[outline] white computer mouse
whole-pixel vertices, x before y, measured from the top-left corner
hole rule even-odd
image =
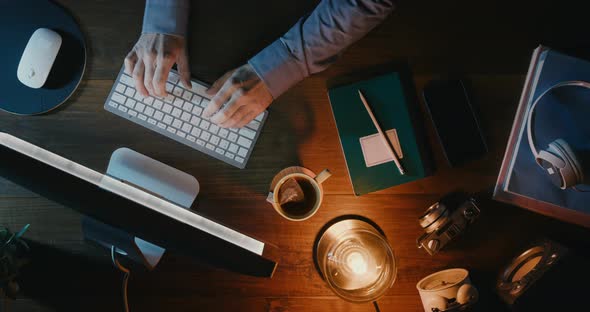
[[[54,31],[46,28],[39,28],[33,33],[26,46],[17,69],[17,76],[20,82],[29,87],[37,89],[42,87],[45,83],[60,49],[62,43],[62,39],[60,35]]]

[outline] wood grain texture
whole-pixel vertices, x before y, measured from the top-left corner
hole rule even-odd
[[[112,151],[121,146],[129,147],[195,176],[201,182],[199,213],[265,241],[278,248],[279,265],[272,280],[240,275],[194,259],[168,253],[152,273],[135,268],[130,281],[129,298],[132,311],[375,311],[371,304],[354,305],[337,298],[323,282],[312,261],[313,241],[324,224],[341,215],[360,215],[375,221],[384,231],[398,259],[398,280],[379,302],[381,311],[422,311],[415,284],[421,278],[442,268],[461,267],[469,269],[481,293],[479,311],[504,311],[491,290],[499,270],[514,254],[536,238],[548,236],[587,250],[590,244],[589,231],[514,207],[487,200],[496,179],[532,50],[539,43],[583,54],[589,46],[581,16],[585,11],[575,1],[521,1],[511,4],[475,1],[401,1],[391,18],[345,52],[341,59],[326,71],[305,80],[276,100],[246,170],[239,170],[104,111],[102,107],[122,62],[141,30],[143,1],[89,1],[59,0],[76,17],[86,34],[89,48],[89,69],[82,84],[68,103],[50,114],[34,117],[20,117],[0,113],[1,129],[103,173]],[[353,195],[326,92],[326,80],[343,74],[401,59],[411,67],[417,91],[431,78],[453,72],[467,77],[491,151],[482,159],[457,169],[446,166],[430,123],[424,122],[437,169],[431,177],[360,197]],[[121,305],[119,289],[121,276],[112,268],[107,251],[82,240],[79,214],[0,178],[0,223],[14,229],[31,222],[27,238],[34,242],[35,259],[23,278],[23,294],[13,305],[14,311],[120,311]],[[209,81],[244,61],[289,28],[305,12],[312,8],[318,1],[195,1],[191,21],[191,66],[194,76]],[[482,215],[467,234],[433,257],[416,248],[416,238],[422,233],[416,218],[445,193],[456,190],[478,193],[482,201]],[[271,180],[281,169],[294,165],[304,166],[316,172],[328,167],[334,175],[323,184],[326,197],[318,213],[305,222],[291,222],[279,216],[265,200]]]

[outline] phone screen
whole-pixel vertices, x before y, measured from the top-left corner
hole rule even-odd
[[[447,160],[451,166],[457,166],[481,157],[487,152],[487,148],[480,127],[473,110],[464,85],[460,80],[436,80],[428,83],[423,92],[425,102],[430,114]]]

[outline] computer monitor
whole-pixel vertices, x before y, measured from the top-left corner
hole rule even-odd
[[[200,215],[190,210],[104,174],[95,171],[9,134],[0,132],[0,175],[5,178],[33,192],[100,221],[124,230],[130,234],[155,243],[171,251],[195,256],[243,273],[271,277],[277,263],[265,257],[265,243]]]

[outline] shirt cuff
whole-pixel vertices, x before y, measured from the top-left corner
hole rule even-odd
[[[160,33],[181,36],[186,36],[188,23],[189,11],[189,0],[147,0],[145,8],[143,23],[142,33]]]
[[[281,39],[278,39],[268,46],[248,61],[258,75],[264,83],[274,99],[278,98],[284,92],[307,76],[306,72],[301,63],[296,60]]]

